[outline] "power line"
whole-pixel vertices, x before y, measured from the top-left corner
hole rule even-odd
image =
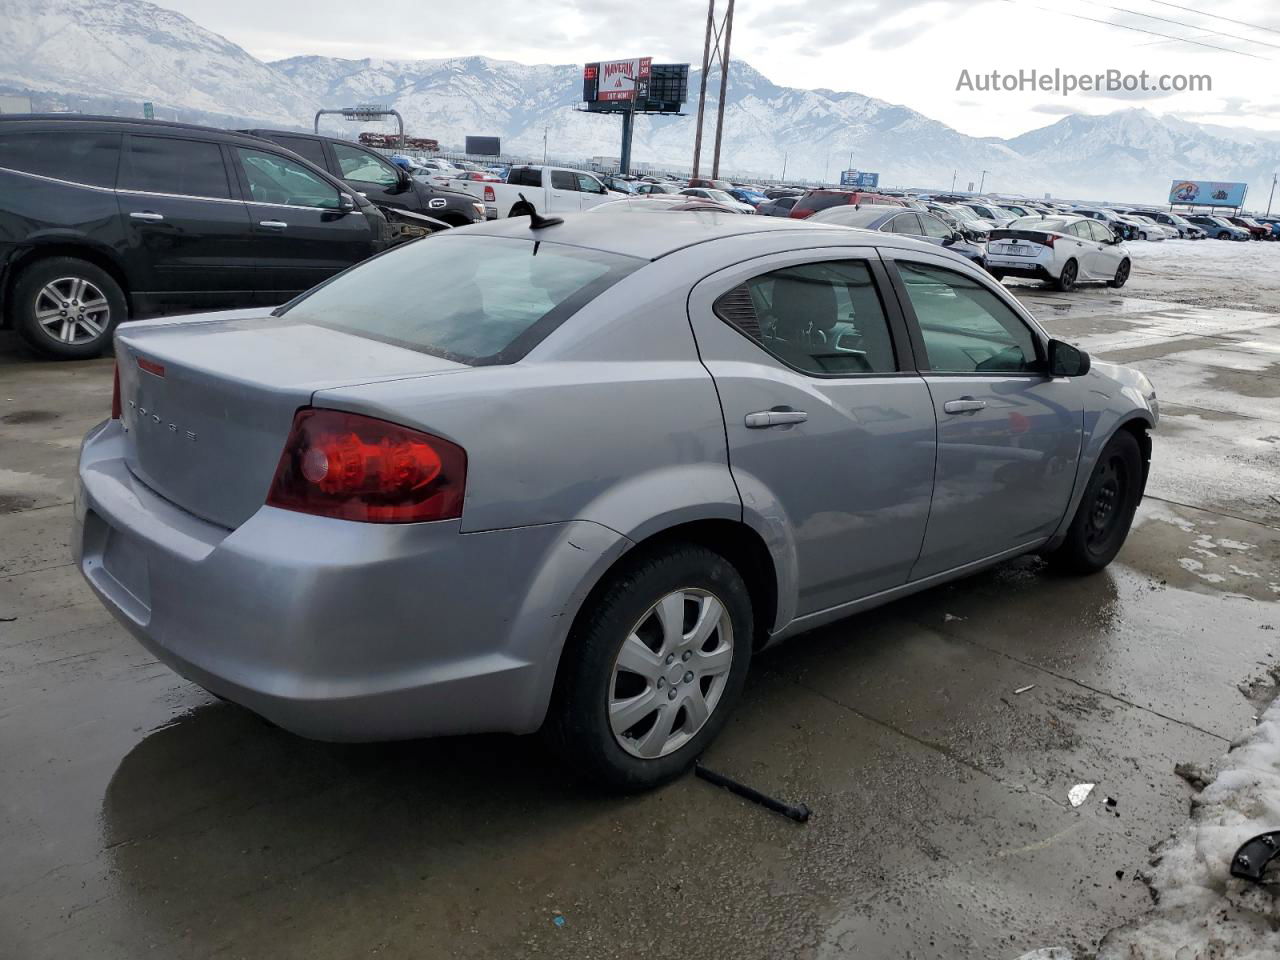
[[[1269,47],[1280,50],[1280,44],[1250,38],[1214,30],[1178,20],[1153,15],[1090,0],[1085,0],[1088,4],[1113,10],[1122,13],[1167,23],[1208,34]],[[1176,38],[1181,40],[1186,38]]]
[[[1262,25],[1234,19],[1216,14],[1207,13],[1196,9],[1169,2],[1165,0],[1149,0],[1149,2],[1193,13],[1203,17],[1217,19],[1254,29],[1280,34],[1280,30]]]
[[[1034,9],[1080,20],[1154,36],[1229,53],[1234,55],[1267,61],[1271,61],[1271,58],[1186,38],[1179,37],[1111,21],[1043,7],[1033,4],[1020,4],[1033,7]],[[1009,3],[1017,3],[1017,0],[1003,0]]]

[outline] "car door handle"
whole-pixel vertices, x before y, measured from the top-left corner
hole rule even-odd
[[[143,221],[152,222],[163,221],[165,215],[150,211],[134,211],[129,214],[130,218]]]
[[[747,414],[744,419],[745,427],[753,429],[757,429],[803,422],[807,420],[807,412],[795,410],[767,410]]]
[[[260,221],[259,226],[270,229],[281,230],[287,228],[287,222],[276,220],[263,220],[265,221]]]
[[[945,402],[943,408],[946,413],[951,414],[957,414],[975,412],[985,409],[987,405],[985,401],[971,398],[964,398]]]

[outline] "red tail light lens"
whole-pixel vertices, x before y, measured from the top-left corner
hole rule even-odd
[[[487,202],[496,202],[496,194],[494,188],[490,186],[484,186],[484,200]]]
[[[122,406],[120,382],[118,363],[115,366],[113,380],[113,391],[111,409],[111,419],[118,420],[122,418]]]
[[[1045,234],[1041,242],[1045,246],[1053,248],[1056,240],[1056,236],[1052,234]]]
[[[298,411],[267,498],[267,505],[320,516],[373,523],[412,523],[458,518],[462,512],[467,457],[463,449],[447,440],[382,420],[335,410],[304,408]]]

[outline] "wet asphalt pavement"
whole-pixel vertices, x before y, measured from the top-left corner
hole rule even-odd
[[[6,335],[0,346],[0,958],[271,957],[710,957],[1012,958],[1037,946],[1066,945],[1085,956],[1104,933],[1150,903],[1140,879],[1150,848],[1186,819],[1192,790],[1172,772],[1177,761],[1212,765],[1274,691],[1280,614],[1280,246],[1255,244],[1246,252],[1271,285],[1206,275],[1196,282],[1197,245],[1166,250],[1121,293],[1097,287],[1066,294],[1016,287],[1051,332],[1148,373],[1158,388],[1163,412],[1147,499],[1118,562],[1092,579],[1055,578],[1031,557],[820,630],[759,658],[736,716],[705,759],[709,765],[815,811],[802,827],[690,777],[647,796],[618,799],[584,794],[531,739],[494,736],[370,746],[335,746],[299,740],[207,695],[158,664],[108,617],[70,564],[68,536],[78,438],[108,412],[111,362],[37,363]],[[1073,810],[1066,792],[1080,781],[1098,784],[1088,802]]]

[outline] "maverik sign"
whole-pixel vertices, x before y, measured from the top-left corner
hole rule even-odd
[[[584,72],[584,101],[630,101],[645,98],[648,94],[648,84],[651,74],[652,57],[588,64]]]
[[[1237,182],[1219,182],[1188,180],[1174,180],[1169,195],[1169,204],[1180,204],[1231,207],[1243,206],[1247,184]]]

